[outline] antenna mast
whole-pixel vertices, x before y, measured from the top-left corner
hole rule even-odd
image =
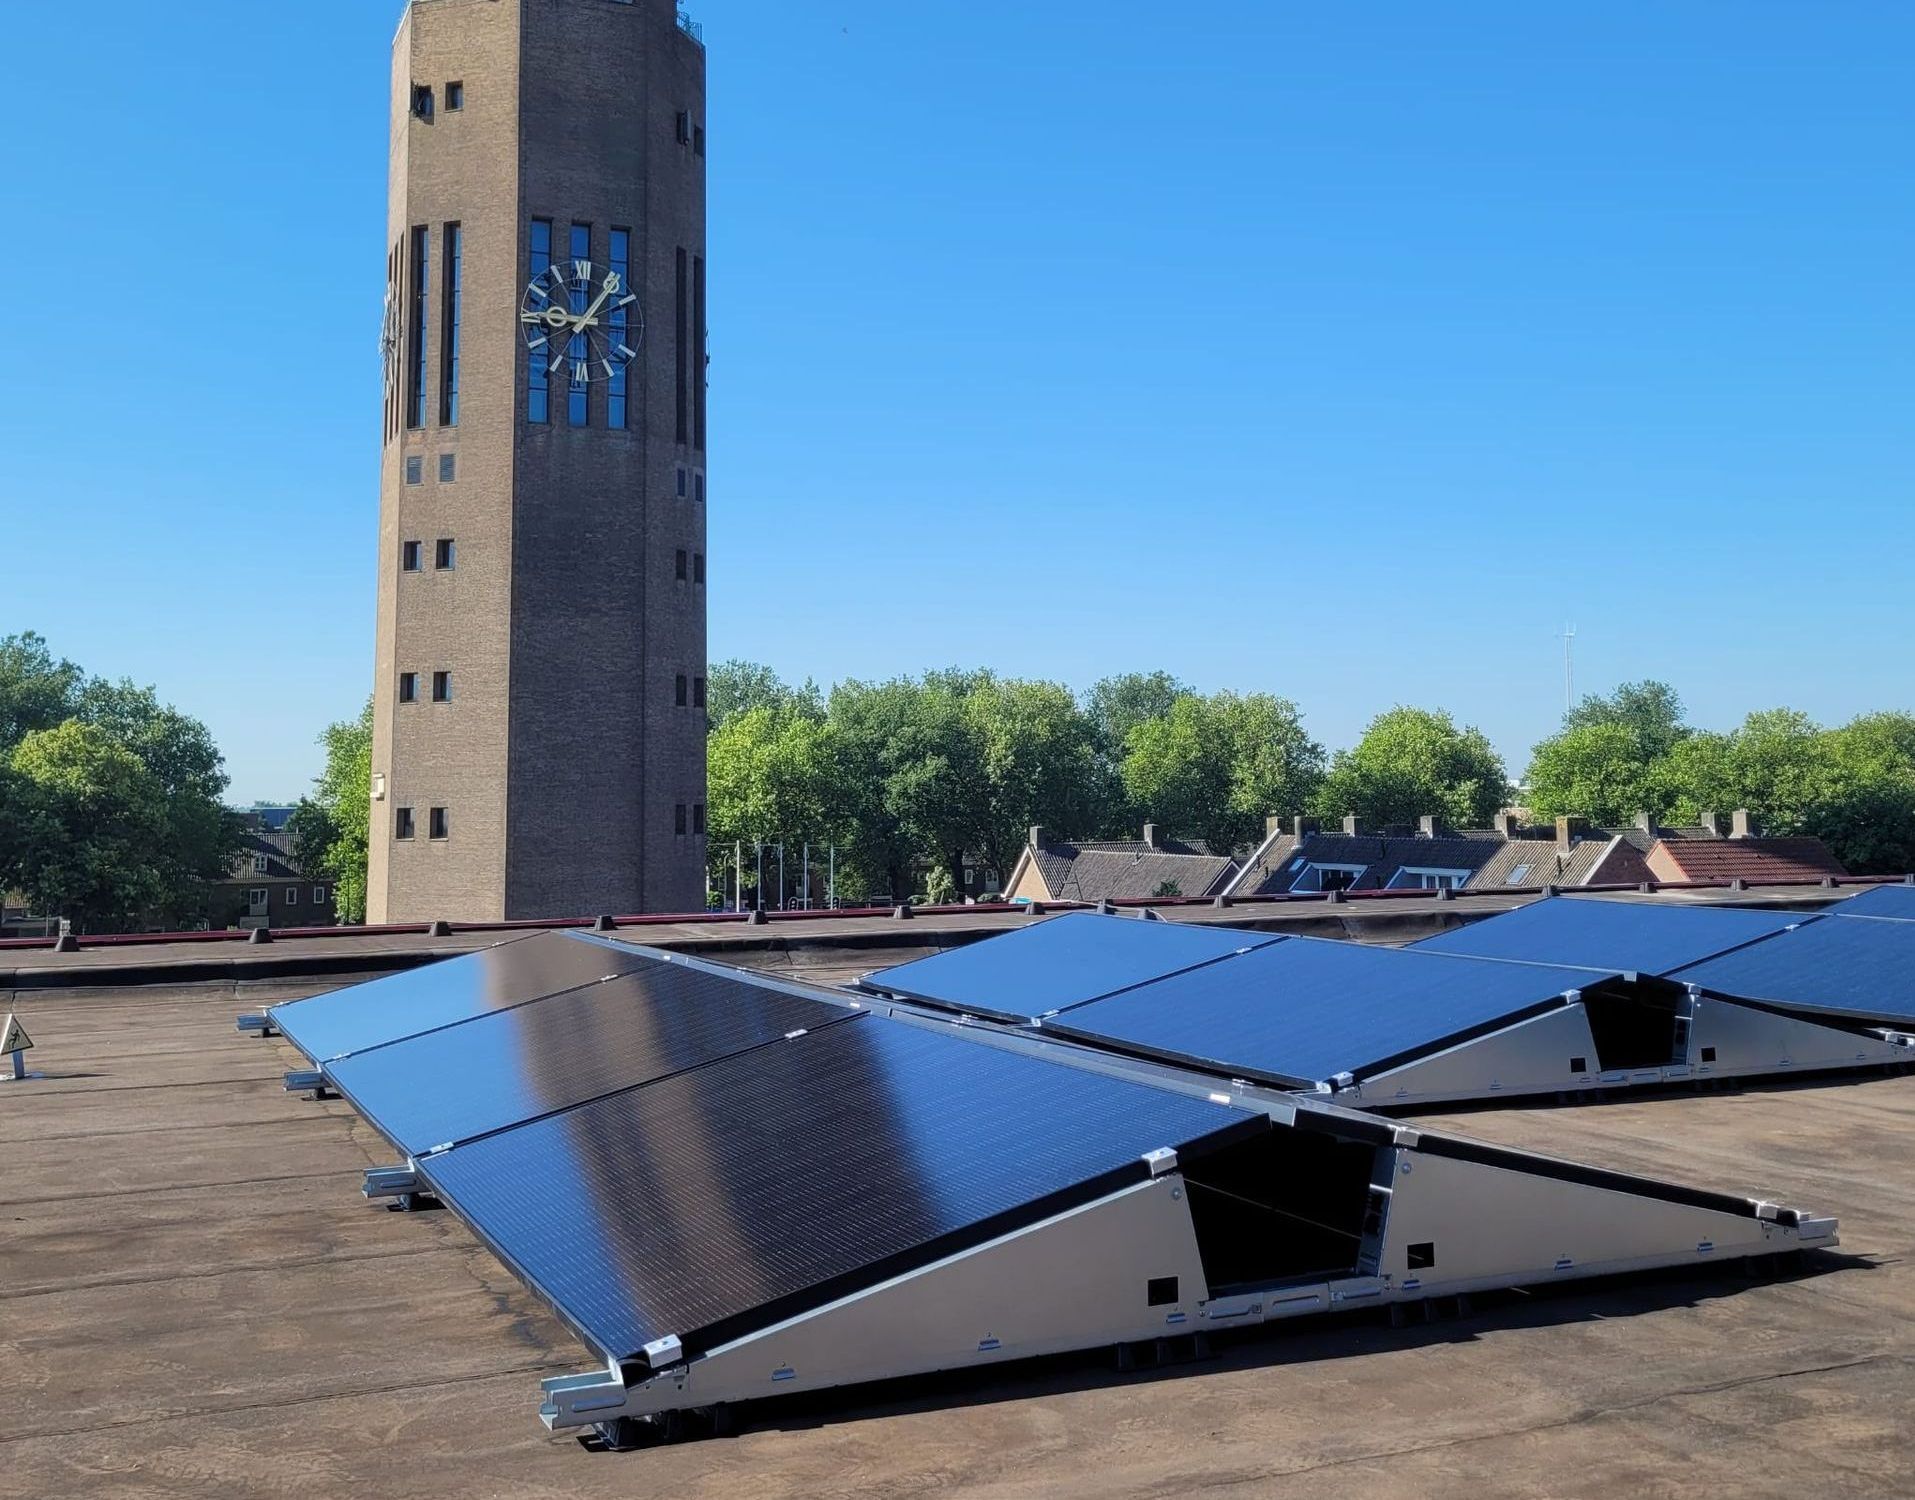
[[[1562,633],[1564,645],[1564,705],[1566,714],[1572,710],[1574,705],[1573,688],[1573,643],[1577,632],[1574,623],[1566,623]]]

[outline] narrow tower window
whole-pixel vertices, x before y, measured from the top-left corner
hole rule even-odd
[[[408,428],[421,428],[425,425],[428,390],[427,354],[429,275],[429,232],[426,226],[415,226],[411,232],[410,269],[410,295],[411,305],[410,332],[412,357],[409,363],[409,385]]]
[[[584,315],[589,309],[594,283],[591,274],[591,231],[589,225],[574,223],[570,230],[570,255],[573,262],[568,280],[571,310],[576,315]],[[587,426],[589,419],[589,390],[588,377],[589,339],[581,332],[573,335],[568,345],[567,360],[569,371],[568,396],[568,422],[573,427]]]
[[[693,425],[693,446],[702,453],[706,446],[707,366],[706,293],[706,273],[704,257],[693,257],[693,305],[694,339],[692,369]]]
[[[532,348],[528,358],[527,420],[534,423],[548,423],[550,419],[548,354],[539,348]],[[552,223],[546,219],[534,219],[530,222],[529,241],[529,273],[532,281],[538,282],[551,267]]]
[[[432,701],[441,703],[450,702],[453,696],[452,677],[451,671],[440,670],[433,672],[432,689]]]
[[[688,258],[686,249],[678,247],[675,260],[675,326],[674,359],[676,367],[676,441],[682,445],[689,441],[688,376],[689,346],[687,336],[688,306]]]
[[[412,572],[421,571],[421,543],[416,540],[407,540],[402,543],[402,571]]]
[[[411,840],[414,836],[414,809],[409,806],[400,806],[395,808],[394,837],[399,840]]]
[[[456,426],[459,419],[462,264],[462,226],[456,222],[445,225],[444,242],[442,360],[441,425]],[[444,472],[446,464],[443,458],[441,479],[451,477]]]
[[[675,679],[675,706],[688,706],[688,677],[684,674],[678,674]]]
[[[409,704],[417,701],[418,691],[418,680],[416,672],[404,672],[398,675],[398,701],[403,704]]]
[[[455,540],[450,538],[441,538],[436,541],[435,558],[435,568],[442,570],[453,570],[456,566],[456,547]]]
[[[448,810],[440,805],[429,808],[429,838],[436,840],[445,840],[449,835],[449,821]]]
[[[463,85],[462,81],[449,81],[445,87],[446,108],[449,112],[461,110],[464,102]]]
[[[613,228],[610,235],[610,273],[617,276],[619,291],[608,303],[607,324],[607,342],[612,361],[607,387],[608,393],[607,426],[614,429],[624,429],[627,425],[628,363],[631,355],[621,352],[628,347],[629,323],[627,307],[618,305],[629,292],[630,230]]]

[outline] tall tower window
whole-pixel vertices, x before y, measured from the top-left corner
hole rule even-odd
[[[418,673],[409,671],[398,674],[398,701],[403,704],[416,703],[418,696]]]
[[[462,267],[462,226],[457,223],[449,223],[444,227],[443,313],[442,344],[441,425],[456,426],[459,418]]]
[[[676,441],[681,445],[689,442],[689,404],[688,367],[690,352],[687,334],[688,312],[688,254],[684,247],[678,247],[675,259],[675,330],[674,357],[676,368]]]
[[[546,358],[535,348],[528,355],[527,421],[546,424],[550,420],[549,397],[549,374]],[[531,278],[535,281],[551,268],[552,222],[545,219],[532,219],[529,232],[529,269]]]
[[[586,362],[589,357],[589,343],[586,335],[581,332],[573,335],[567,349],[569,371],[568,398],[568,423],[574,427],[587,426],[589,419],[589,388]],[[592,289],[591,272],[591,230],[589,225],[576,223],[571,226],[569,245],[573,264],[569,281],[571,311],[581,317],[589,308]]]
[[[623,430],[627,425],[627,365],[622,363],[612,369],[608,381],[607,427]],[[618,279],[622,298],[629,290],[630,230],[614,227],[610,232],[609,269]],[[614,352],[627,341],[628,311],[624,306],[611,306],[607,316],[608,343]]]
[[[411,308],[410,331],[412,357],[409,363],[408,428],[421,428],[425,425],[428,384],[427,355],[430,233],[426,226],[415,226],[411,232],[409,275]]]
[[[704,258],[696,255],[693,259],[693,359],[692,363],[693,445],[701,453],[706,447],[707,338],[706,323],[706,271]]]

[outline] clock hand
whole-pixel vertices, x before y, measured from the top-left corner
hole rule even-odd
[[[574,325],[574,333],[581,332],[589,326],[597,326],[597,314],[608,299],[620,289],[619,277],[614,273],[606,276],[598,297]]]

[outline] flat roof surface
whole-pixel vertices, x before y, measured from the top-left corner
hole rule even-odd
[[[319,987],[241,990],[228,985],[25,994],[16,999],[48,1080],[0,1089],[0,1496],[525,1496],[826,1497],[968,1494],[999,1500],[1170,1496],[1484,1500],[1619,1496],[1897,1496],[1915,1489],[1915,1077],[1442,1116],[1444,1127],[1506,1145],[1773,1198],[1841,1216],[1844,1248],[1828,1273],[1780,1281],[1666,1278],[1494,1301],[1463,1320],[1392,1329],[1379,1320],[1269,1330],[1195,1366],[1121,1376],[1090,1356],[745,1409],[740,1436],[625,1455],[588,1452],[536,1423],[537,1380],[588,1367],[587,1353],[448,1213],[391,1214],[359,1198],[360,1171],[394,1155],[341,1101],[315,1105],[283,1093],[279,1073],[300,1063],[290,1046],[236,1035],[233,1013]]]

